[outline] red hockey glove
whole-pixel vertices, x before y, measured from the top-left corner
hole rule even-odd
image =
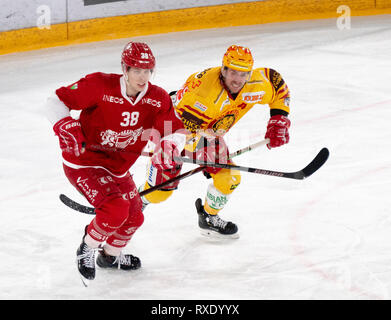
[[[289,134],[288,130],[290,126],[290,120],[286,117],[282,115],[275,115],[270,118],[267,127],[267,131],[264,138],[269,138],[270,142],[267,146],[269,149],[281,146],[289,142]]]
[[[218,163],[223,164],[227,164],[229,153],[228,148],[223,138],[219,136],[219,138],[208,139],[204,138],[205,145],[196,151],[195,155],[196,159],[200,161]],[[213,174],[215,174],[223,168],[207,167],[206,172]]]
[[[161,170],[160,168],[156,167],[152,164],[151,164],[148,171],[147,178],[147,183],[151,186],[155,186],[177,177],[180,173],[182,168],[182,164],[176,164],[173,168],[166,170]],[[160,190],[166,190],[164,191],[175,190],[178,186],[180,182],[180,181],[179,179],[159,189]]]
[[[69,116],[69,117],[64,118],[57,122],[53,127],[54,132],[59,138],[60,147],[63,152],[71,153],[78,157],[85,151],[85,138],[82,132],[80,122],[76,120]]]
[[[151,159],[153,166],[161,170],[166,170],[171,169],[177,164],[174,159],[174,157],[179,157],[180,153],[175,142],[168,140],[162,140],[159,145],[155,150],[154,154],[153,154]]]

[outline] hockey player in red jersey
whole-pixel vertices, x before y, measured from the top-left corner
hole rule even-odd
[[[177,132],[183,127],[181,120],[177,116],[168,93],[161,88],[149,82],[155,66],[155,57],[146,43],[129,42],[124,49],[121,61],[123,74],[93,73],[68,86],[57,89],[54,95],[49,98],[46,105],[49,119],[52,123],[54,132],[58,136],[63,159],[63,166],[65,174],[73,186],[84,195],[95,208],[96,216],[86,228],[81,245],[77,251],[78,268],[83,280],[95,279],[95,261],[102,268],[114,267],[127,270],[138,269],[141,265],[140,259],[130,254],[123,254],[122,250],[128,243],[135,232],[143,223],[142,203],[129,169],[137,159],[153,133],[157,146],[153,159],[165,168],[172,168],[175,164],[172,159],[174,155],[179,155],[185,145],[185,135]],[[72,118],[69,110],[81,110],[79,119]]]

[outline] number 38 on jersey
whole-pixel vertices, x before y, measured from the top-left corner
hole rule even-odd
[[[123,127],[134,126],[138,123],[139,116],[139,112],[136,111],[131,113],[126,111],[122,113],[122,122],[119,124]]]

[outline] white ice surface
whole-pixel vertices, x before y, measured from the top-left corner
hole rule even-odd
[[[264,147],[236,158],[238,164],[268,169],[294,171],[306,165],[322,147],[328,147],[332,155],[323,168],[306,180],[300,181],[243,173],[242,182],[220,216],[238,223],[241,239],[227,242],[211,241],[199,235],[194,202],[197,197],[204,198],[208,181],[200,174],[182,181],[179,190],[164,204],[147,207],[144,223],[125,250],[141,257],[143,267],[136,272],[110,271],[98,269],[96,279],[87,289],[82,286],[75,266],[75,252],[80,243],[84,227],[92,218],[67,208],[57,198],[63,192],[78,201],[87,204],[68,182],[63,174],[58,143],[49,123],[42,114],[41,107],[53,90],[92,72],[120,72],[120,53],[127,39],[94,43],[0,56],[0,290],[0,299],[389,299],[391,286],[391,21],[390,15],[354,18],[350,30],[338,30],[334,19],[195,31],[136,38],[149,43],[157,58],[157,72],[152,81],[169,91],[179,88],[191,73],[220,64],[222,55],[230,44],[246,45],[252,49],[256,65],[274,68],[282,74],[291,90],[291,142],[286,146],[270,151]],[[226,137],[232,151],[263,138],[269,113],[267,107],[259,106],[250,111]],[[131,170],[138,185],[144,181],[146,158],[140,158]]]

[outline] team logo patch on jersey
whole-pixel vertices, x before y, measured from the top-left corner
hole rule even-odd
[[[251,92],[243,93],[242,96],[242,100],[245,102],[252,103],[261,102],[262,99],[265,94],[265,92],[264,91],[261,91],[257,92]]]
[[[234,114],[228,114],[221,118],[214,123],[212,127],[214,132],[219,134],[223,134],[229,130],[233,125],[235,122],[236,118]]]
[[[109,129],[105,131],[100,134],[102,139],[101,144],[102,146],[106,145],[117,148],[122,149],[126,148],[128,145],[132,145],[135,144],[138,138],[142,133],[143,131],[143,127],[138,128],[140,129],[134,130],[125,130],[120,132],[120,133],[113,131]]]

